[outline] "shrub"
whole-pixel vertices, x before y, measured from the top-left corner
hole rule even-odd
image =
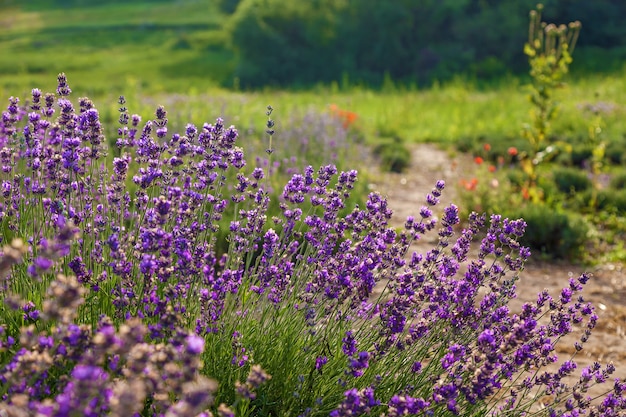
[[[468,226],[457,234],[459,219],[457,206],[445,207],[438,226],[431,210],[438,202],[445,184],[439,180],[416,217],[407,218],[403,231],[389,227],[392,212],[383,197],[373,192],[361,207],[349,199],[358,174],[327,165],[293,174],[278,197],[280,212],[271,218],[266,212],[271,200],[264,171],[257,167],[248,170],[235,127],[224,127],[222,120],[198,128],[189,124],[182,134],[168,132],[166,112],[161,106],[143,126],[122,107],[118,140],[121,156],[107,162],[99,114],[90,101],[81,98],[79,113],[73,109],[65,76],[60,75],[57,99],[33,89],[33,101],[23,108],[14,97],[0,121],[1,204],[3,249],[0,259],[0,292],[6,301],[0,308],[0,413],[10,415],[162,415],[166,416],[365,415],[518,415],[535,411],[534,398],[550,398],[540,404],[551,416],[572,412],[615,416],[626,408],[626,385],[619,381],[607,383],[607,392],[599,404],[569,399],[608,379],[615,367],[595,365],[582,369],[574,387],[566,384],[577,365],[570,359],[555,367],[557,345],[579,323],[586,331],[574,347],[579,351],[598,318],[591,305],[576,297],[590,277],[571,278],[555,299],[545,291],[515,314],[508,305],[529,251],[517,241],[524,235],[525,221],[471,214]],[[412,242],[437,228],[438,244],[424,254],[408,252]],[[227,216],[229,248],[225,257],[215,254],[215,236]],[[131,196],[127,183],[137,186]]]
[[[616,141],[611,141],[607,144],[606,149],[606,155],[607,161],[613,164],[618,165],[622,164],[624,161],[624,155],[626,155],[626,143],[623,139]]]
[[[617,213],[622,214],[626,213],[626,189],[622,189],[618,190],[601,190],[597,192],[596,199],[596,204],[598,209],[605,211],[612,211]]]
[[[513,170],[508,170],[506,173],[507,178],[511,184],[512,185],[516,187],[522,187],[525,183],[527,181],[527,177],[522,170],[517,170],[511,169]]]
[[[480,138],[475,138],[471,136],[463,136],[458,138],[455,142],[456,149],[464,153],[472,153],[475,148],[478,141],[480,141]]]
[[[555,258],[569,259],[573,260],[578,259],[583,251],[588,238],[589,228],[581,217],[573,214],[557,212],[553,207],[542,204],[530,204],[519,209],[508,212],[509,216],[524,218],[527,224],[526,233],[520,240],[522,244],[549,256]]]
[[[217,4],[219,8],[223,13],[227,14],[231,14],[235,12],[241,0],[217,0]]]
[[[553,178],[556,185],[559,191],[567,194],[585,191],[591,188],[593,184],[591,180],[588,176],[587,172],[575,168],[557,167],[552,170]]]
[[[580,144],[572,146],[571,157],[571,161],[574,166],[582,167],[586,164],[588,164],[591,159],[593,155],[593,148],[589,145]]]
[[[382,139],[379,144],[374,147],[374,154],[379,158],[381,166],[386,170],[392,172],[401,173],[409,166],[411,159],[411,152],[404,144],[402,140],[398,136],[391,139]]]
[[[226,26],[231,37],[234,51],[238,61],[235,73],[244,88],[268,85],[310,85],[316,82],[336,80],[338,75],[337,68],[329,58],[338,56],[338,50],[329,48],[337,38],[337,30],[335,20],[339,11],[346,7],[340,3],[328,0],[322,0],[315,4],[308,2],[285,2],[274,0],[242,0]]]
[[[626,172],[619,172],[612,176],[610,182],[610,187],[617,190],[621,190],[626,189]]]

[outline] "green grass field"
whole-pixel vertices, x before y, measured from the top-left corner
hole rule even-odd
[[[216,81],[230,72],[229,59],[221,48],[211,46],[211,34],[221,27],[222,16],[206,1],[178,1],[163,3],[135,2],[131,4],[113,4],[97,6],[39,10],[31,4],[28,10],[8,8],[2,10],[0,37],[0,67],[1,85],[5,92],[20,92],[32,85],[42,85],[50,81],[50,75],[63,71],[67,73],[76,89],[95,97],[105,95],[115,90],[144,89],[152,93],[160,91],[189,91],[191,86],[203,90],[215,85]]]
[[[220,31],[227,18],[208,0],[181,0],[174,2],[139,2],[63,8],[53,8],[52,1],[31,1],[21,9],[4,6],[0,19],[0,92],[3,97],[16,96],[25,97],[33,86],[49,92],[55,89],[56,73],[66,72],[75,96],[90,96],[100,108],[114,108],[117,95],[126,95],[130,110],[146,115],[151,113],[156,102],[166,105],[172,116],[178,115],[184,120],[204,121],[218,115],[231,116],[233,123],[256,123],[263,118],[263,110],[269,102],[276,108],[278,121],[293,112],[312,107],[321,110],[333,103],[359,115],[358,125],[362,127],[368,140],[375,140],[376,134],[398,136],[409,142],[429,141],[451,143],[466,140],[509,140],[518,136],[522,125],[528,118],[529,106],[524,82],[517,79],[501,81],[486,90],[460,80],[424,89],[389,88],[376,92],[354,86],[332,85],[299,92],[271,91],[241,93],[219,87],[232,84],[233,55],[224,47],[227,41]],[[553,132],[560,137],[586,136],[591,115],[580,108],[600,102],[614,105],[613,111],[603,115],[604,133],[608,140],[622,140],[626,131],[622,104],[626,102],[625,78],[617,76],[601,75],[571,80],[570,85],[558,93],[562,103],[561,114]]]

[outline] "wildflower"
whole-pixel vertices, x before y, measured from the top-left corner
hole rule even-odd
[[[322,367],[328,362],[328,358],[325,356],[318,356],[315,361],[315,369],[321,372]]]
[[[57,93],[59,96],[63,97],[67,96],[71,94],[71,90],[68,85],[67,82],[67,78],[65,74],[64,73],[60,73],[57,78],[58,82]]]
[[[483,146],[483,149],[488,152],[491,150],[491,145],[487,143],[486,142]]]
[[[353,377],[358,377],[363,375],[364,369],[367,369],[369,365],[370,354],[367,352],[359,352],[356,358],[350,359],[349,367],[351,368],[350,373]]]
[[[464,179],[461,179],[461,186],[464,188],[469,191],[472,191],[476,189],[478,184],[478,179],[476,178],[472,178],[472,179],[468,181]]]
[[[236,391],[239,396],[245,399],[254,400],[256,397],[256,391],[259,387],[270,379],[271,379],[271,375],[267,374],[258,364],[252,365],[252,367],[245,383],[241,384],[238,380],[235,385]]]
[[[77,307],[85,301],[81,298],[85,292],[84,288],[79,284],[75,277],[59,274],[54,282],[53,281],[47,291],[48,299],[44,301],[43,308],[43,314],[50,319],[56,319],[68,322],[75,316]]]
[[[355,354],[356,352],[356,342],[354,338],[353,333],[352,331],[347,331],[345,336],[342,340],[343,343],[342,348],[343,351],[346,356],[351,356]]]
[[[143,404],[147,396],[146,387],[138,378],[130,380],[130,382],[123,380],[117,381],[114,386],[109,404],[112,415],[132,415],[136,413],[138,414],[143,408]]]
[[[358,115],[354,112],[350,111],[345,111],[343,115],[343,120],[344,118],[343,124],[343,128],[347,128],[354,124],[357,119],[358,119]]]
[[[358,114],[354,112],[346,110],[340,108],[335,104],[330,104],[329,109],[330,113],[339,120],[340,120],[344,129],[348,128],[355,123],[358,118]]]
[[[403,416],[409,414],[413,414],[418,415],[430,406],[430,403],[421,398],[415,398],[405,395],[394,395],[388,403],[389,408],[386,417],[392,417]]]
[[[477,165],[481,165],[484,161],[484,159],[482,157],[478,156],[477,155],[474,159],[474,161]]]
[[[225,404],[221,403],[218,408],[217,412],[219,417],[235,417],[235,413]]]
[[[496,170],[496,166],[492,165],[489,165],[488,170],[489,172],[494,173]]]
[[[197,355],[202,353],[204,349],[204,339],[195,335],[189,335],[187,338],[187,349],[190,353],[195,354]]]
[[[358,415],[368,415],[372,407],[380,404],[380,401],[375,399],[374,390],[371,386],[362,390],[352,389],[345,392],[345,398],[338,408],[337,408],[330,413],[331,417],[355,416]]]
[[[16,238],[2,248],[2,255],[0,258],[0,281],[4,279],[9,273],[11,269],[12,265],[17,264],[22,262],[22,257],[28,252],[28,247],[25,242],[18,238]]]
[[[190,416],[195,416],[208,407],[213,404],[214,399],[214,395],[217,390],[217,383],[207,378],[200,377],[195,380],[187,382],[182,386],[182,399],[168,409],[167,413],[165,413],[165,417]]]
[[[247,379],[246,382],[252,389],[256,389],[266,382],[271,379],[271,375],[267,374],[261,367],[260,365],[256,364],[252,366]]]
[[[509,147],[507,151],[508,155],[512,157],[516,156],[518,153],[518,151],[516,147]]]

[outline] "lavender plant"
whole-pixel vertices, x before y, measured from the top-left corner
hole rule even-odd
[[[384,198],[373,192],[361,206],[350,199],[358,177],[356,171],[339,172],[335,166],[307,167],[292,176],[278,195],[270,194],[266,173],[259,167],[248,169],[242,149],[237,146],[238,131],[221,120],[200,127],[188,125],[183,134],[168,132],[167,112],[161,107],[144,125],[120,103],[119,157],[108,157],[98,113],[89,100],[80,98],[78,112],[68,98],[70,90],[62,73],[56,95],[33,90],[32,100],[23,105],[12,97],[0,123],[2,255],[0,259],[1,292],[6,301],[0,311],[0,414],[15,415],[287,416],[414,415],[620,415],[626,407],[624,382],[611,379],[615,367],[596,364],[577,373],[574,358],[559,361],[554,351],[564,336],[574,331],[582,332],[575,351],[581,351],[598,318],[580,293],[589,276],[571,279],[557,297],[541,291],[535,301],[514,312],[508,307],[529,252],[517,242],[524,232],[525,221],[472,214],[466,228],[460,226],[457,206],[445,207],[438,225],[433,214],[445,184],[438,181],[416,217],[408,218],[402,231],[390,227],[392,212]],[[439,241],[428,253],[411,253],[410,244],[427,233],[438,233]],[[227,236],[227,251],[221,255],[216,249],[219,232]],[[592,385],[607,386],[597,399],[587,394]],[[268,215],[270,201],[277,201],[280,213]]]

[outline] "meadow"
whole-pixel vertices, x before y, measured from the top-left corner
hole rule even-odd
[[[626,387],[612,363],[579,368],[576,363],[599,318],[581,294],[590,276],[569,277],[559,293],[538,292],[537,299],[514,308],[510,305],[529,255],[590,263],[623,260],[626,200],[619,200],[626,143],[624,76],[571,74],[565,87],[554,91],[560,106],[544,147],[535,153],[521,131],[531,120],[530,79],[510,77],[486,85],[466,77],[426,87],[387,82],[377,91],[345,80],[296,91],[277,90],[241,91],[230,77],[233,62],[220,31],[225,17],[210,2],[186,1],[56,7],[54,2],[41,0],[20,8],[3,5],[0,38],[0,94],[8,100],[0,125],[2,254],[0,268],[0,411],[12,416],[118,415],[210,416],[484,415],[617,416],[626,410]],[[422,142],[436,142],[453,154],[466,152],[475,160],[477,183],[457,184],[436,183],[402,228],[390,227],[393,209],[382,196],[367,189],[369,154]],[[441,194],[459,186],[461,202],[439,208]],[[430,251],[411,253],[411,243],[435,235]],[[555,355],[561,344],[569,344],[569,358]]]
[[[46,7],[54,2],[32,1],[26,7],[3,8],[0,38],[0,93],[4,96],[26,96],[34,86],[46,91],[56,88],[53,77],[63,71],[72,81],[74,91],[89,97],[106,113],[115,117],[117,96],[123,95],[138,114],[151,114],[155,102],[176,105],[175,116],[199,123],[208,114],[233,117],[233,122],[257,125],[265,107],[271,103],[287,119],[292,112],[301,112],[309,108],[323,112],[332,104],[356,113],[367,140],[374,142],[378,136],[397,135],[408,142],[428,141],[453,144],[463,140],[506,141],[519,137],[523,123],[529,120],[528,77],[510,77],[486,83],[464,77],[434,85],[395,85],[391,79],[376,91],[342,78],[335,83],[297,91],[274,90],[238,92],[232,74],[234,63],[221,29],[227,17],[211,2],[191,0],[174,2],[135,2],[128,4],[113,3],[96,6]],[[576,74],[576,64],[566,86],[556,97],[562,103],[561,114],[554,124],[554,134],[563,137],[586,137],[592,118],[588,108],[604,103],[612,109],[603,116],[603,132],[609,141],[622,141],[626,128],[623,118],[624,81],[622,72],[587,74]]]

